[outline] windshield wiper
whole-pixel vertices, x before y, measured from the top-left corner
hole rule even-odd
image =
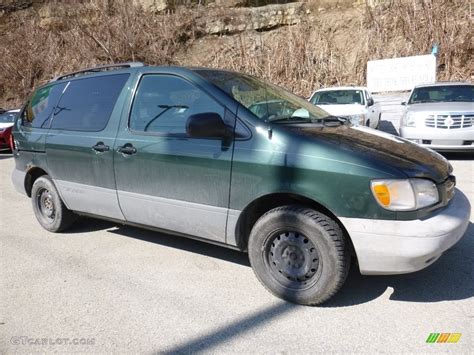
[[[185,105],[158,105],[156,106],[164,110],[162,111],[156,115],[145,125],[144,130],[146,132],[152,123],[156,120],[161,116],[171,109],[175,108],[178,109],[188,109],[189,107]]]
[[[351,122],[348,118],[338,116],[334,116],[330,115],[331,116],[326,116],[322,118],[318,118],[312,119],[305,117],[296,116],[286,117],[282,117],[270,120],[269,122],[274,123],[310,123],[321,124],[325,126],[332,127],[346,124]]]
[[[349,123],[349,125],[351,121],[349,118],[340,116],[328,115],[330,116],[326,116],[321,119],[322,120],[325,122],[333,122],[341,124],[345,124]]]
[[[438,102],[435,100],[416,100],[418,101],[414,101],[410,104],[426,103]]]
[[[314,122],[310,119],[305,117],[293,116],[281,117],[269,120],[269,122],[273,123],[280,122],[280,123],[285,122],[289,122],[293,123],[297,122],[308,123]]]

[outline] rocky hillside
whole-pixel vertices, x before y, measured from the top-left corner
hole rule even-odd
[[[253,74],[284,86],[300,95],[307,96],[320,86],[343,84],[364,84],[366,60],[429,53],[434,42],[440,44],[438,79],[472,79],[474,70],[472,61],[473,47],[469,0],[309,0],[300,2],[281,0],[83,0],[76,1],[56,0],[1,0],[0,5],[0,49],[2,56],[0,63],[0,107],[13,107],[19,105],[33,88],[58,74],[97,64],[128,61],[142,61],[150,64],[169,65],[192,65],[228,68]]]

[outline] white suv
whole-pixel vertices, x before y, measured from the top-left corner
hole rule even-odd
[[[405,138],[438,151],[469,151],[474,152],[474,101],[473,97],[474,87],[473,83],[451,82],[437,82],[439,83],[416,86],[412,91],[408,102],[402,102],[406,107],[400,123],[400,135]]]

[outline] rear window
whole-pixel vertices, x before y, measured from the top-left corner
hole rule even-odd
[[[48,128],[49,124],[49,120],[53,112],[53,110],[59,99],[67,83],[57,83],[59,84],[48,85],[37,89],[26,104],[20,116],[22,125],[38,128]]]
[[[409,104],[425,103],[434,102],[474,102],[474,85],[441,85],[439,86],[431,86],[415,88],[409,100]]]
[[[51,128],[56,129],[79,131],[100,131],[104,129],[107,124],[118,97],[124,86],[129,76],[128,72],[127,74],[123,74],[86,78],[69,82],[59,102],[54,111]]]
[[[328,105],[358,104],[364,104],[364,95],[362,90],[332,90],[328,91],[324,91],[315,93],[310,102],[316,105]]]

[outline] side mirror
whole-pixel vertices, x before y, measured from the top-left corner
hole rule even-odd
[[[186,124],[186,132],[189,137],[198,138],[224,138],[227,134],[227,129],[222,118],[219,114],[211,112],[206,112],[192,115],[188,117]]]
[[[404,101],[402,102],[401,103],[402,106],[406,106],[407,104],[408,103]]]
[[[368,106],[370,106],[374,105],[374,102],[373,98],[369,98],[368,101]]]

